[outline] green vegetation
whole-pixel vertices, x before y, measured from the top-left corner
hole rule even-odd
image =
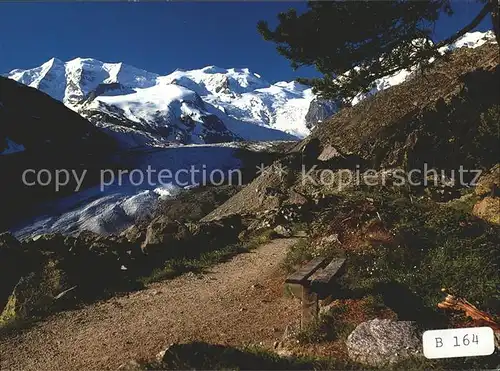
[[[306,239],[300,239],[290,248],[282,264],[283,268],[288,272],[293,271],[296,267],[296,266],[309,260],[314,256],[314,252],[310,249],[312,248]]]
[[[251,249],[239,244],[235,244],[211,251],[203,253],[198,257],[189,259],[187,258],[171,259],[166,261],[164,268],[155,269],[150,275],[139,278],[139,281],[143,284],[147,284],[173,278],[187,272],[201,273],[208,268],[218,263],[223,262],[240,253],[247,252]]]
[[[317,343],[325,341],[346,340],[349,334],[355,329],[356,325],[347,321],[346,320],[345,315],[349,309],[345,303],[337,306],[332,307],[328,312],[321,315],[320,316],[317,322],[312,322],[307,328],[300,331],[297,335],[297,340],[303,343]]]
[[[493,1],[482,0],[484,7],[468,24],[464,24],[460,31],[437,43],[432,42],[433,25],[442,14],[453,16],[453,5],[449,0],[401,1],[394,0],[382,2],[308,2],[309,10],[300,14],[294,9],[278,14],[278,24],[274,30],[270,29],[267,22],[261,20],[258,24],[258,29],[264,39],[275,43],[279,53],[289,59],[293,68],[304,66],[314,66],[324,77],[320,79],[300,79],[299,81],[311,84],[322,97],[346,102],[358,93],[369,91],[377,79],[418,64],[423,68],[429,65],[429,58],[439,56],[437,49],[454,42],[465,33],[472,30],[491,12],[495,26],[498,22],[498,5]],[[336,80],[338,75],[343,75],[342,79]],[[494,28],[498,38],[498,28]]]
[[[443,298],[442,288],[475,303],[482,309],[493,311],[500,300],[500,267],[500,228],[481,221],[470,215],[470,200],[454,201],[453,206],[443,205],[424,198],[407,198],[388,190],[371,190],[347,192],[337,197],[331,197],[328,202],[329,206],[319,211],[311,230],[317,230],[309,240],[300,242],[290,250],[286,260],[286,266],[290,270],[318,253],[331,256],[339,255],[339,249],[343,249],[349,261],[347,270],[340,281],[346,297],[359,297],[367,295],[381,295],[385,304],[397,313],[400,319],[420,320],[424,323],[443,320],[442,312],[435,307]],[[333,233],[338,234],[341,242],[318,246],[318,240]]]
[[[372,289],[378,284],[391,282],[403,285],[423,300],[424,307],[434,308],[442,298],[441,288],[445,288],[471,301],[485,304],[494,299],[500,299],[498,288],[500,284],[500,275],[499,271],[500,255],[498,248],[500,241],[499,229],[476,219],[463,212],[438,205],[431,201],[397,203],[391,202],[389,195],[373,195],[376,204],[382,206],[379,212],[382,220],[394,235],[401,239],[397,242],[352,255],[358,264],[352,264],[358,267],[357,272],[350,271],[350,285]]]
[[[64,273],[58,266],[59,262],[54,260],[48,260],[43,268],[40,272],[34,272],[22,278],[15,287],[0,315],[0,328],[5,327],[15,327],[27,318],[42,315],[49,312],[54,305],[54,300],[56,296],[64,290],[66,277]]]
[[[138,278],[140,283],[147,284],[173,278],[187,272],[200,273],[212,266],[219,263],[226,261],[236,255],[242,253],[247,252],[276,237],[275,232],[271,229],[264,229],[255,232],[245,237],[238,243],[231,244],[208,251],[203,252],[197,256],[188,258],[184,257],[170,259],[165,262],[164,267],[155,269],[149,275]]]

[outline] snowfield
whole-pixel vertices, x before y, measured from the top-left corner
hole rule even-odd
[[[377,80],[374,87],[368,93],[356,95],[350,104],[354,105],[358,103],[362,100],[379,92],[402,83],[412,77],[413,73],[418,69],[415,67],[409,70],[402,70],[392,75]],[[454,43],[439,49],[441,54],[455,50],[455,49],[464,47],[471,48],[476,48],[487,42],[495,42],[495,37],[493,31],[482,32],[476,31],[478,32],[468,32]]]

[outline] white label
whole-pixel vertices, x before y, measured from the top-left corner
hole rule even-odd
[[[494,331],[489,327],[472,327],[470,328],[461,328],[453,329],[433,330],[425,331],[423,335],[423,352],[425,357],[429,359],[480,356],[484,356],[491,355],[495,349]]]

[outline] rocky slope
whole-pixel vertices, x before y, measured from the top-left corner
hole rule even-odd
[[[400,168],[408,170],[423,169],[424,163],[429,167],[449,171],[458,168],[487,170],[497,163],[500,155],[498,151],[499,79],[499,59],[497,43],[487,43],[475,49],[458,49],[449,58],[435,63],[426,75],[418,76],[367,99],[352,107],[345,108],[313,130],[310,136],[294,146],[286,159],[276,164],[222,206],[207,216],[204,220],[211,220],[230,215],[261,212],[276,207],[276,202],[292,198],[291,189],[312,196],[317,192],[337,192],[343,189],[341,179],[327,179],[327,186],[316,185],[303,175],[307,172],[317,183],[322,169],[372,169],[376,170]],[[316,165],[315,171],[308,173]]]
[[[320,142],[323,149],[332,146],[343,156],[355,155],[373,167],[386,167],[405,166],[409,168],[421,168],[425,162],[431,167],[452,169],[462,165],[471,169],[491,167],[497,160],[496,145],[488,140],[488,136],[493,140],[494,130],[488,133],[481,123],[484,118],[494,115],[498,108],[499,60],[497,44],[486,44],[476,49],[461,49],[452,54],[448,59],[436,62],[428,74],[417,76],[400,85],[391,88],[350,108],[344,109],[315,129],[306,141],[296,147],[301,151],[307,144],[316,140]],[[478,160],[479,152],[487,152],[489,148],[492,152],[489,161],[485,158]],[[477,136],[484,136],[485,141],[479,144]]]

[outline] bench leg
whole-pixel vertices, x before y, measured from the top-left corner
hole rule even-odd
[[[302,301],[301,306],[302,310],[301,315],[301,329],[305,329],[310,323],[316,321],[318,318],[318,310],[319,312],[318,303],[318,298],[317,294],[311,291],[309,286],[302,286]]]

